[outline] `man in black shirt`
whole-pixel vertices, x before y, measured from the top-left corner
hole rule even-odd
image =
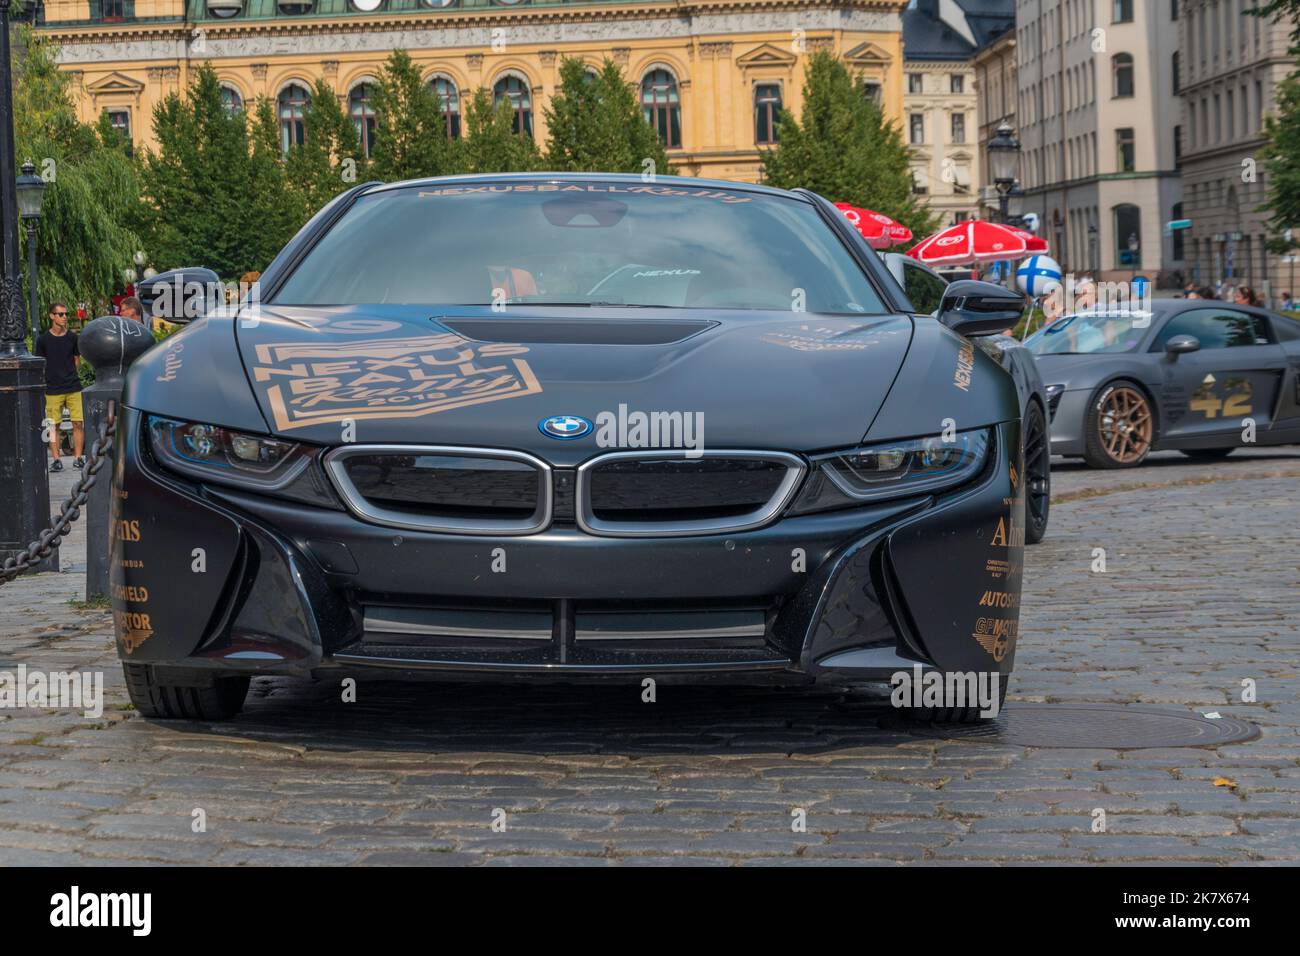
[[[34,351],[46,360],[45,428],[49,429],[49,445],[53,460],[50,466],[51,473],[63,470],[60,454],[60,427],[64,408],[68,409],[73,429],[73,441],[75,454],[74,467],[83,468],[84,431],[81,386],[78,370],[80,360],[77,334],[67,329],[68,310],[64,304],[55,302],[49,311],[50,327],[37,338]]]

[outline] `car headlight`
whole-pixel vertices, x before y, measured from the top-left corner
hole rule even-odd
[[[872,445],[813,458],[812,473],[789,513],[799,514],[853,506],[872,501],[936,492],[963,484],[979,474],[984,467],[992,442],[991,428],[956,433],[948,442],[941,436]]]
[[[279,487],[296,477],[307,464],[309,456],[298,443],[235,431],[220,426],[149,416],[147,422],[151,450],[159,461],[180,473],[204,480],[264,487]]]

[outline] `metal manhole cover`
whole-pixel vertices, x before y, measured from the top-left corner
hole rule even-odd
[[[1194,712],[1102,704],[1010,704],[993,721],[968,725],[929,725],[908,723],[904,718],[891,715],[886,721],[895,729],[907,729],[914,735],[957,740],[971,740],[1029,747],[1115,750],[1180,747],[1213,747],[1252,740],[1261,734],[1259,727],[1247,721],[1229,717],[1211,719]]]

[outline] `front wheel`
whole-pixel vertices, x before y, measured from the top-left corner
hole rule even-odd
[[[250,677],[214,677],[204,686],[169,680],[167,668],[150,665],[124,662],[122,666],[129,696],[136,710],[144,717],[164,719],[185,719],[211,721],[224,721],[234,716],[242,709],[250,682]]]
[[[1090,467],[1108,469],[1135,467],[1141,464],[1150,450],[1154,434],[1154,415],[1151,403],[1142,390],[1133,382],[1120,380],[1107,385],[1092,403],[1087,413],[1085,423],[1085,460]]]
[[[1035,402],[1030,402],[1023,422],[1024,445],[1023,462],[1024,474],[1023,479],[1026,483],[1025,504],[1026,544],[1038,544],[1045,536],[1049,520],[1051,484],[1050,463],[1050,443],[1045,415],[1041,407]]]

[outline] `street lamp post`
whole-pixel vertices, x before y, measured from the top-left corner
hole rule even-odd
[[[1096,223],[1090,223],[1087,228],[1089,244],[1089,264],[1092,277],[1095,281],[1099,279],[1098,274],[1099,269],[1098,260],[1099,253],[1098,242],[1098,235],[1099,231]]]
[[[26,227],[29,298],[29,319],[33,344],[39,334],[39,312],[37,254],[37,229],[41,215],[42,201],[46,183],[41,177],[35,175],[35,167],[30,160],[23,164],[22,173],[17,182],[17,201],[22,221]]]
[[[1019,156],[1021,147],[1010,124],[1004,119],[999,125],[994,138],[990,140],[986,148],[991,177],[999,195],[1000,213],[1000,222],[1007,223],[1009,214],[1009,198],[1017,177]]]
[[[9,16],[12,0],[0,0],[0,264],[3,268],[0,278],[0,486],[6,490],[0,497],[0,562],[23,552],[49,523],[50,513],[45,449],[41,433],[44,407],[45,361],[29,352],[25,341],[28,332],[19,265],[19,220],[13,126],[12,84]],[[35,567],[41,570],[58,570],[57,551]]]

